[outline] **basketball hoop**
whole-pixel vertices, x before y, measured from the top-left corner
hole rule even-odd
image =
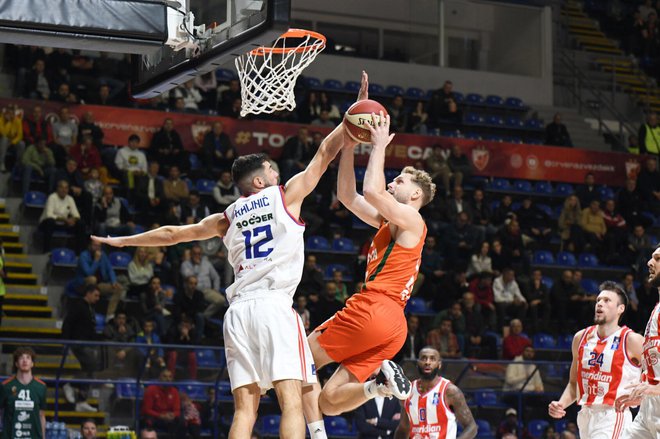
[[[315,58],[319,52],[325,48],[326,40],[325,36],[316,32],[299,29],[290,29],[277,39],[272,47],[259,47],[236,58],[235,63],[241,83],[241,91],[242,105],[240,114],[243,117],[249,114],[271,113],[282,110],[293,110],[296,105],[294,93],[294,86],[299,75]]]

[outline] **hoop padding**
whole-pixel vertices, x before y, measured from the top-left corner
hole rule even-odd
[[[236,58],[235,63],[241,83],[241,91],[242,105],[240,113],[243,118],[248,114],[272,113],[276,111],[286,110],[290,111],[294,109],[296,105],[294,93],[294,86],[299,75],[315,58],[325,47],[325,37],[315,32],[292,29],[279,37],[272,48],[260,47]]]

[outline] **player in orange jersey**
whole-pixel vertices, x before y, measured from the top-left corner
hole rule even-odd
[[[324,438],[320,409],[325,415],[335,415],[354,409],[375,396],[393,396],[403,400],[410,395],[411,385],[399,365],[389,360],[400,350],[408,333],[404,310],[417,276],[427,229],[419,210],[434,198],[435,186],[426,172],[408,166],[387,186],[384,176],[385,151],[394,136],[389,134],[390,118],[381,114],[379,124],[373,116],[373,126],[369,126],[373,146],[367,168],[363,185],[363,196],[357,193],[354,171],[354,149],[356,145],[346,134],[339,167],[338,184],[338,199],[351,211],[368,224],[379,229],[369,249],[364,287],[350,298],[343,309],[317,328],[308,338],[315,363],[319,368],[333,362],[341,364],[321,391],[319,384],[313,390],[307,389],[304,394],[305,412],[312,439]],[[367,98],[368,78],[364,72],[359,99]],[[380,369],[379,379],[364,381]]]

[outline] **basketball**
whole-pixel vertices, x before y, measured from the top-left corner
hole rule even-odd
[[[367,99],[356,102],[346,111],[344,118],[346,128],[350,137],[357,142],[364,143],[371,143],[370,132],[365,126],[366,123],[373,124],[371,112],[376,114],[376,121],[378,122],[380,118],[379,113],[382,111],[384,115],[387,115],[386,108],[376,101]]]

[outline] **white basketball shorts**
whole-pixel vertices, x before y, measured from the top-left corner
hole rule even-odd
[[[273,381],[292,379],[302,381],[304,385],[316,382],[316,371],[301,318],[291,306],[291,301],[278,297],[261,296],[233,302],[224,316],[224,325],[223,329],[228,371],[232,390],[242,386],[257,383],[263,392],[273,387]]]
[[[622,412],[616,412],[614,407],[606,406],[597,406],[593,407],[587,406],[582,406],[577,417],[577,423],[581,438],[598,439],[617,439],[622,437],[622,433],[632,422],[632,416],[630,410]]]
[[[622,438],[629,439],[655,439],[660,437],[660,397],[644,397],[641,402],[640,409],[633,422],[624,431]]]

